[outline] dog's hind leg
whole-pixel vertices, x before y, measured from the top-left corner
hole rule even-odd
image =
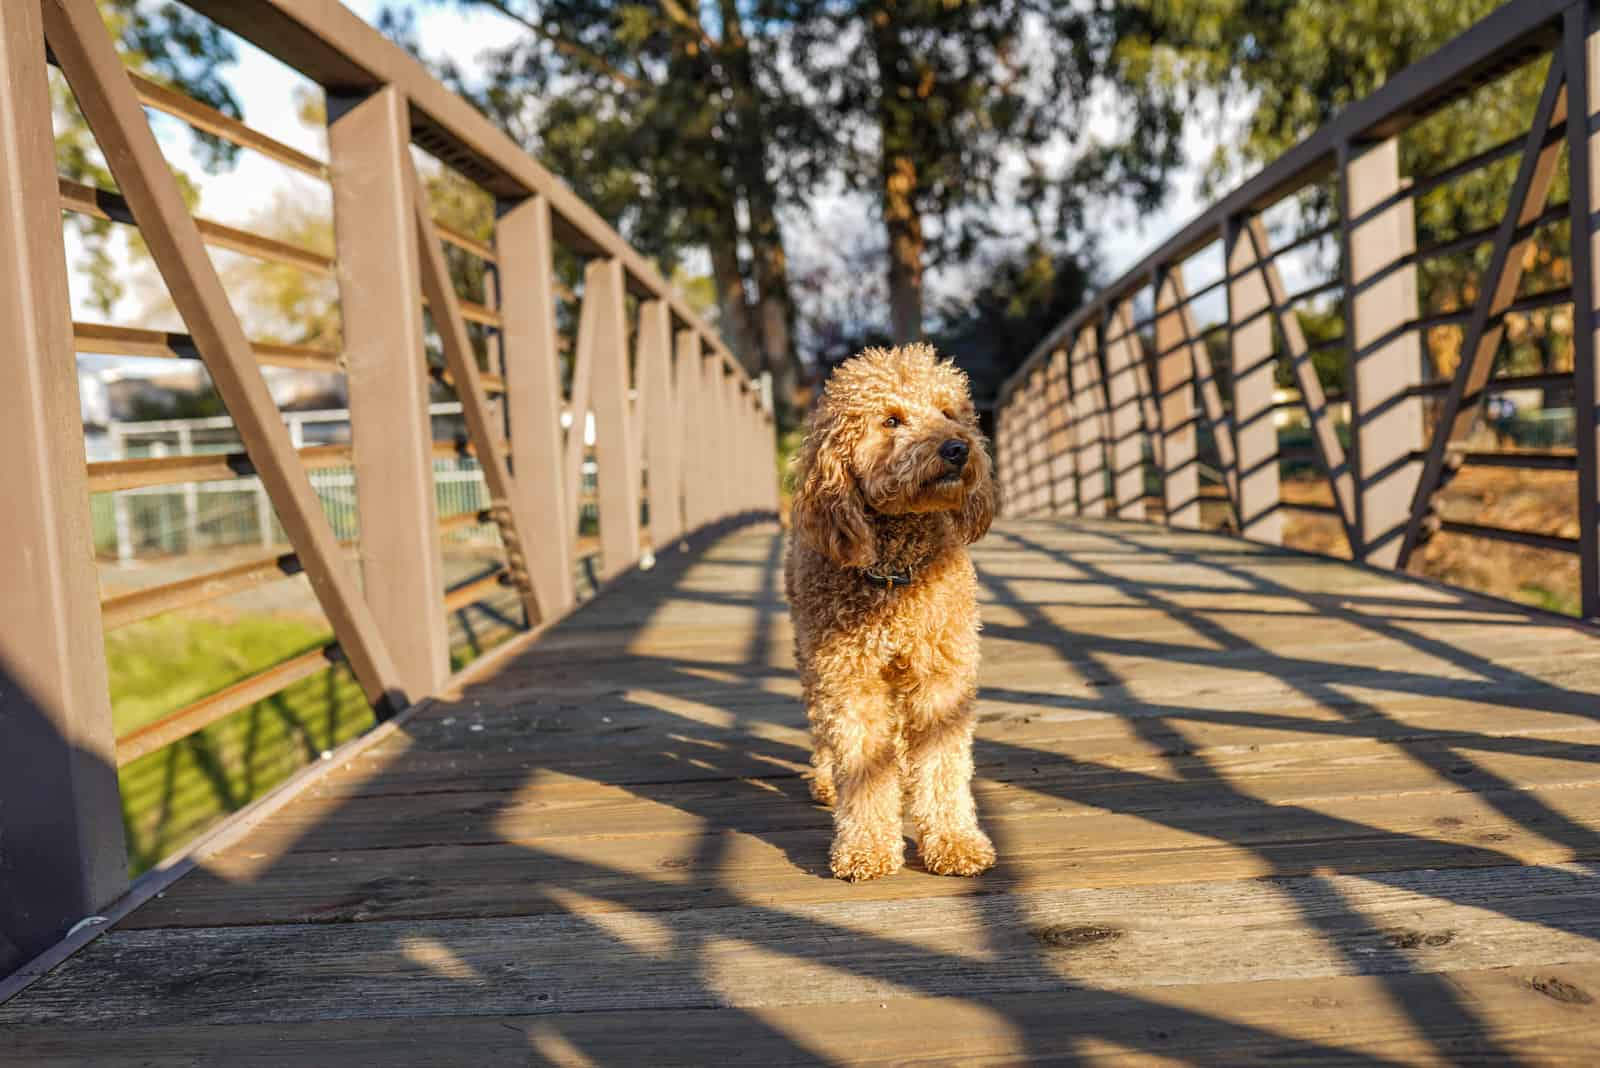
[[[965,679],[951,678],[924,683],[908,695],[906,711],[907,782],[912,817],[917,830],[919,855],[926,869],[934,874],[972,876],[993,867],[996,857],[993,845],[978,824],[971,787],[973,773],[972,742],[975,725],[973,683]]]

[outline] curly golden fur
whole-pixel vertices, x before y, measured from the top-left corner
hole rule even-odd
[[[785,583],[795,625],[796,656],[813,736],[813,797],[835,807],[831,870],[841,879],[863,880],[893,873],[903,864],[902,806],[908,793],[920,859],[936,874],[975,875],[994,865],[995,849],[978,824],[970,787],[979,647],[976,575],[964,547],[986,534],[996,506],[991,463],[963,374],[926,344],[868,350],[835,369],[813,414],[799,458]],[[909,583],[886,582],[884,576],[908,576]]]

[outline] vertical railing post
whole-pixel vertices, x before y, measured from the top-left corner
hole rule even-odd
[[[1227,272],[1228,340],[1233,398],[1233,428],[1237,470],[1237,516],[1243,538],[1271,544],[1281,544],[1283,523],[1274,400],[1276,361],[1269,294],[1248,232],[1238,219],[1229,219],[1224,236],[1224,252]]]
[[[652,300],[642,304],[639,311],[639,341],[637,351],[637,371],[643,403],[643,451],[648,489],[648,509],[651,544],[658,549],[678,536],[677,479],[677,429],[674,424],[676,405],[673,388],[672,357],[673,335],[670,309],[664,300]]]
[[[1037,367],[1029,377],[1026,389],[1027,405],[1026,432],[1028,436],[1028,515],[1049,510],[1050,497],[1044,417],[1047,409],[1045,367]]]
[[[1076,464],[1078,473],[1080,509],[1084,516],[1103,517],[1106,511],[1106,486],[1102,389],[1094,325],[1084,326],[1071,343],[1068,362],[1075,401],[1074,434],[1078,447]]]
[[[679,330],[676,339],[677,354],[675,366],[679,476],[678,482],[683,532],[693,532],[705,523],[706,507],[705,467],[706,459],[702,429],[705,407],[700,336],[695,330]]]
[[[1419,313],[1416,267],[1404,261],[1415,251],[1414,207],[1400,176],[1398,140],[1390,139],[1359,151],[1347,145],[1341,152],[1341,220],[1346,276],[1347,391],[1351,413],[1351,452],[1356,478],[1355,513],[1359,543],[1351,548],[1356,559],[1382,567],[1393,566],[1399,555],[1421,469],[1416,453],[1423,447],[1423,401],[1412,390],[1421,383],[1423,357],[1420,334],[1411,324]]]
[[[330,99],[328,137],[338,260],[338,275],[359,519],[363,591],[409,694],[435,693],[449,673],[449,639],[442,599],[445,587],[435,491],[419,263],[411,196],[403,177],[409,151],[409,106],[400,91],[388,87],[360,100]]]
[[[632,566],[639,556],[640,526],[640,478],[634,462],[631,392],[623,269],[619,259],[597,259],[588,264],[583,301],[596,301],[592,383],[602,559],[601,579],[612,578]]]
[[[0,439],[0,498],[6,502],[0,525],[0,586],[6,609],[0,616],[0,862],[0,976],[47,948],[78,920],[108,904],[126,886],[126,867],[83,444],[63,238],[57,200],[51,101],[38,3],[0,3],[0,235]]]
[[[573,549],[577,518],[569,509],[562,444],[560,356],[557,331],[551,211],[547,198],[535,195],[516,203],[500,205],[495,233],[502,322],[502,354],[505,367],[511,458],[515,489],[525,504],[520,512],[531,526],[522,539],[529,572],[539,603],[550,617],[565,611],[575,604]]]
[[[728,373],[722,376],[723,394],[723,420],[720,432],[723,448],[718,454],[724,472],[721,478],[724,488],[724,519],[736,515],[742,508],[741,488],[735,479],[729,477],[727,472],[728,458],[738,446],[736,432],[739,411],[744,399],[742,386],[736,374]]]
[[[1132,316],[1124,300],[1110,308],[1102,328],[1106,343],[1106,385],[1110,441],[1109,457],[1115,514],[1120,519],[1140,520],[1145,519],[1141,420],[1139,402],[1139,341],[1132,333]]]
[[[1047,402],[1045,417],[1050,476],[1050,495],[1053,514],[1073,518],[1079,513],[1078,497],[1074,406],[1066,350],[1057,349],[1049,355],[1046,374]]]
[[[1162,442],[1161,456],[1165,522],[1171,526],[1194,529],[1200,526],[1197,441],[1194,396],[1193,369],[1179,295],[1164,267],[1156,277],[1156,347],[1154,388],[1161,426]]]
[[[723,435],[726,417],[726,393],[723,382],[725,376],[724,361],[716,352],[702,352],[702,405],[700,410],[702,442],[704,453],[703,480],[705,484],[706,523],[716,523],[727,516],[729,499],[725,480],[720,473],[720,458],[726,445]]]
[[[1600,418],[1600,379],[1596,367],[1596,308],[1600,303],[1600,279],[1594,267],[1600,250],[1600,232],[1594,223],[1597,200],[1592,183],[1600,169],[1600,133],[1590,133],[1600,112],[1600,80],[1594,76],[1600,61],[1600,33],[1591,33],[1589,4],[1569,6],[1565,16],[1564,52],[1568,93],[1567,126],[1569,161],[1572,278],[1574,299],[1574,398],[1578,488],[1581,614],[1590,621],[1600,617]]]

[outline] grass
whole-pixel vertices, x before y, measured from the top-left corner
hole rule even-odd
[[[260,797],[300,769],[374,725],[371,709],[347,667],[338,664],[241,710],[193,735],[125,766],[119,773],[130,873],[138,875],[227,815]],[[332,636],[323,620],[288,614],[254,614],[229,617],[203,613],[171,613],[112,631],[105,636],[114,724],[119,737],[290,657],[326,644]],[[493,614],[462,615],[450,666],[456,671],[516,633]],[[502,616],[509,605],[498,604]]]
[[[324,644],[332,638],[326,626],[300,617],[261,615],[230,620],[170,614],[116,629],[105,636],[114,727],[120,737],[176,709],[289,658]]]

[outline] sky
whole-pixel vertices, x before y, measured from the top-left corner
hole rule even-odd
[[[152,125],[170,158],[199,182],[199,215],[212,220],[245,228],[281,198],[292,198],[316,210],[326,212],[330,197],[325,185],[248,151],[239,152],[236,166],[222,174],[207,174],[193,153],[193,139],[182,122],[155,115]],[[1176,174],[1169,199],[1157,211],[1140,215],[1127,211],[1104,214],[1094,238],[1099,253],[1094,272],[1103,279],[1114,278],[1199,211],[1200,164],[1237,123],[1229,116],[1213,116],[1211,121],[1192,122],[1185,141],[1190,162]],[[302,76],[241,40],[238,63],[227,74],[249,125],[313,156],[326,158],[325,137],[298,119],[297,91],[312,88]],[[798,264],[830,255],[854,234],[877,240],[880,229],[869,198],[835,190],[818,194],[804,210],[790,210],[785,221],[791,259]],[[413,1],[419,39],[430,58],[454,60],[461,69],[472,71],[483,52],[507,43],[525,30],[497,15]],[[171,373],[171,362],[87,356],[84,360],[86,417],[102,407],[105,375]],[[160,299],[158,285],[134,285],[114,309],[109,321],[166,329],[182,329],[182,325]],[[88,306],[88,283],[80,271],[70,272],[75,319],[102,322],[108,317]],[[929,278],[930,295],[959,295],[968,280],[958,273],[934,271]],[[346,6],[373,23],[384,0],[345,0]],[[1096,123],[1113,121],[1116,102],[1107,100],[1091,108]],[[68,263],[79,260],[82,247],[68,228]],[[112,250],[120,265],[129,264],[122,234]],[[217,260],[222,266],[230,254],[220,253]]]

